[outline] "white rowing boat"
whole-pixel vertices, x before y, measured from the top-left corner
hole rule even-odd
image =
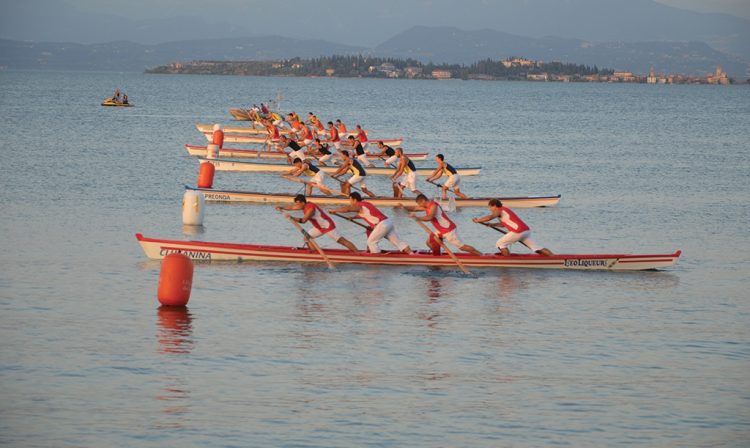
[[[660,269],[673,266],[681,255],[681,250],[670,254],[559,254],[548,256],[533,254],[514,254],[507,256],[492,254],[474,255],[462,253],[454,254],[465,266],[471,268],[520,268],[623,271]],[[180,253],[199,261],[223,261],[238,262],[251,261],[268,262],[325,263],[326,259],[316,250],[300,247],[171,240],[148,238],[139,233],[135,236],[149,259],[163,259],[167,254]],[[436,255],[426,252],[407,254],[391,251],[383,253],[355,252],[337,249],[323,249],[324,254],[333,264],[388,265],[411,266],[430,266],[456,268],[456,262],[448,255]]]
[[[200,163],[212,163],[217,171],[259,172],[286,172],[293,168],[291,165],[287,164],[241,161],[222,159],[210,159],[199,157]],[[365,167],[366,175],[387,175],[392,176],[395,172],[395,168],[375,167]],[[467,168],[456,168],[457,172],[463,176],[474,176],[480,173],[481,167],[469,167]],[[416,173],[421,176],[428,176],[434,172],[435,167],[417,168]],[[319,166],[320,169],[327,173],[335,173],[339,168],[335,166]]]
[[[268,143],[268,139],[266,135],[255,135],[243,134],[224,132],[224,143],[239,143],[260,144],[264,144]],[[390,138],[386,139],[380,138],[372,138],[368,140],[373,143],[381,140],[386,146],[398,146],[402,144],[404,138]],[[213,131],[202,132],[208,142],[213,142]],[[275,140],[271,142],[277,142]]]
[[[260,203],[265,204],[282,204],[293,203],[295,194],[289,193],[270,193],[202,188],[194,188],[186,185],[185,189],[203,192],[206,202]],[[559,203],[561,195],[551,196],[520,196],[496,197],[506,206],[514,208],[526,208],[555,206]],[[344,196],[311,195],[306,198],[319,205],[331,206],[336,205],[345,205],[349,203],[349,199]],[[367,197],[367,201],[379,207],[395,207],[399,204],[409,204],[413,203],[413,198],[376,197],[372,198]],[[491,198],[487,197],[462,199],[457,197],[453,201],[456,207],[486,207]]]
[[[281,159],[286,160],[287,157],[286,152],[279,151],[255,150],[248,149],[222,148],[219,152],[219,158],[250,158],[273,159]],[[186,144],[185,148],[191,156],[202,157],[206,157],[207,153],[207,146],[192,145]],[[412,161],[423,161],[427,159],[427,153],[408,153],[406,154]],[[376,163],[380,158],[370,156],[369,159]]]

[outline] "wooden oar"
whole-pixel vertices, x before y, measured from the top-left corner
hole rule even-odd
[[[330,196],[335,194],[341,196],[346,196],[340,192],[336,192],[324,186],[319,184],[294,177],[283,175],[282,178],[295,182],[302,183],[306,185],[311,185],[311,186],[319,188],[325,195]]]
[[[304,239],[308,245],[316,250],[323,258],[330,269],[334,269],[335,267],[328,256],[327,256],[323,250],[314,240],[305,229],[286,212],[281,211],[284,217],[292,223],[302,234]]]
[[[505,234],[509,233],[507,231],[495,225],[483,222],[481,222],[477,223],[493,229],[501,233]],[[530,249],[532,248],[529,245],[522,241],[520,241],[523,245]]]
[[[435,238],[438,242],[442,248],[453,260],[464,273],[468,275],[472,275],[458,258],[447,246],[440,238]],[[413,218],[416,223],[426,231],[428,235],[432,235],[433,233],[424,223],[416,218]]]
[[[335,212],[331,212],[331,214],[342,218],[351,222],[368,230],[371,228],[367,225],[359,222],[354,218]]]

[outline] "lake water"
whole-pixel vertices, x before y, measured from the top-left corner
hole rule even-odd
[[[0,446],[278,446],[285,447],[340,446],[747,446],[750,435],[750,238],[750,87],[684,86],[179,76],[120,73],[30,72],[0,71],[0,131],[3,154],[0,201]],[[283,93],[282,109],[365,126],[372,136],[405,136],[405,149],[444,153],[456,165],[483,165],[482,176],[464,179],[464,190],[472,196],[563,194],[558,208],[516,210],[545,245],[557,252],[684,252],[676,267],[662,271],[628,273],[488,270],[469,278],[452,269],[302,266],[295,264],[197,264],[187,311],[160,310],[156,298],[160,263],[147,260],[133,236],[300,245],[300,235],[269,206],[208,204],[202,232],[182,228],[181,218],[183,184],[195,185],[199,165],[181,145],[206,142],[193,126],[197,122],[231,123],[227,108],[268,101]],[[216,173],[215,187],[296,192],[298,188],[275,174]],[[466,209],[453,214],[465,241],[489,252],[498,235],[469,221],[484,209]],[[401,214],[391,210],[401,235],[415,247],[423,247],[424,233]],[[118,86],[128,94],[135,108],[103,108],[98,104]],[[341,232],[362,248],[365,242],[357,227],[340,222]],[[385,180],[372,180],[370,189],[387,192]]]

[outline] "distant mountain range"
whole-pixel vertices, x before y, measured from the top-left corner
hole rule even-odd
[[[341,44],[320,40],[306,40],[277,36],[269,36],[223,39],[190,40],[149,45],[123,41],[89,45],[69,43],[29,42],[0,39],[0,66],[21,69],[66,69],[136,71],[176,61],[207,60],[267,60],[338,55],[364,54],[382,57],[412,58],[424,62],[468,64],[487,58],[495,60],[516,56],[546,61],[560,61],[644,73],[653,65],[657,72],[704,75],[720,64],[729,75],[742,80],[747,79],[750,66],[746,62],[718,51],[701,42],[625,42],[593,43],[581,40],[552,37],[537,38],[514,35],[493,30],[467,31],[451,27],[414,27],[391,38],[374,48],[368,48]]]

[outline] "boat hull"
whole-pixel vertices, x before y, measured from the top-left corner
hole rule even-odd
[[[279,159],[286,160],[287,156],[285,152],[243,149],[229,148],[222,148],[219,152],[219,158],[250,158],[273,159]],[[202,157],[206,157],[207,150],[207,146],[192,145],[186,144],[185,148],[191,156]],[[413,161],[423,161],[427,159],[427,153],[411,153],[406,155]],[[368,157],[374,161],[380,160],[376,157]]]
[[[212,163],[217,171],[259,172],[287,172],[294,167],[287,164],[269,163],[242,161],[238,161],[223,159],[210,159],[199,157],[200,163]],[[367,175],[385,175],[392,176],[395,172],[395,168],[375,167],[365,167]],[[474,176],[480,173],[481,167],[471,167],[469,168],[457,168],[458,173],[463,176]],[[424,176],[428,176],[434,172],[435,167],[419,168],[416,171],[417,175]],[[339,168],[335,166],[318,166],[326,173],[335,173]]]
[[[259,127],[239,126],[224,126],[222,130],[226,133],[245,135],[252,135],[256,136],[260,135],[264,137],[267,136],[267,130],[258,124]],[[202,133],[212,133],[214,124],[198,123],[195,126],[198,131]],[[281,127],[279,129],[280,133],[288,135],[290,132],[289,128]],[[353,135],[356,136],[356,132],[348,132],[340,135],[343,138]],[[328,135],[328,131],[326,129],[326,136]],[[249,121],[249,118],[248,118],[243,121]],[[254,124],[250,126],[254,126]]]
[[[186,189],[203,192],[206,202],[230,202],[239,203],[282,204],[293,203],[295,194],[282,194],[242,191],[224,190],[185,187]],[[512,208],[529,208],[554,206],[559,203],[561,195],[551,196],[499,197],[503,204]],[[320,205],[330,206],[339,205],[345,205],[349,203],[348,198],[341,196],[333,196],[313,195],[306,198]],[[378,207],[394,207],[401,203],[411,203],[413,198],[374,197],[366,199]],[[491,198],[473,198],[465,199],[455,198],[454,202],[457,208],[462,207],[485,207]]]
[[[256,135],[237,133],[224,132],[224,143],[240,143],[261,144],[265,144],[269,141],[266,135]],[[389,146],[398,146],[402,144],[404,138],[392,138],[388,139],[376,138],[368,139],[373,142],[380,141]],[[209,143],[213,140],[213,131],[206,131],[202,133]]]
[[[518,268],[625,271],[659,269],[674,266],[682,251],[670,254],[650,254],[642,255],[620,254],[571,254],[544,256],[534,254],[505,256],[486,254],[480,256],[460,253],[456,255],[467,268]],[[167,255],[173,253],[181,253],[197,261],[225,261],[238,262],[251,261],[268,262],[325,263],[326,261],[317,251],[305,248],[248,244],[240,244],[198,241],[183,241],[148,238],[136,233],[137,239],[147,257],[151,259],[162,259]],[[424,252],[409,254],[397,252],[375,253],[359,252],[353,253],[346,250],[332,249],[323,249],[326,255],[332,263],[374,265],[456,267],[456,263],[447,255],[434,255]]]

